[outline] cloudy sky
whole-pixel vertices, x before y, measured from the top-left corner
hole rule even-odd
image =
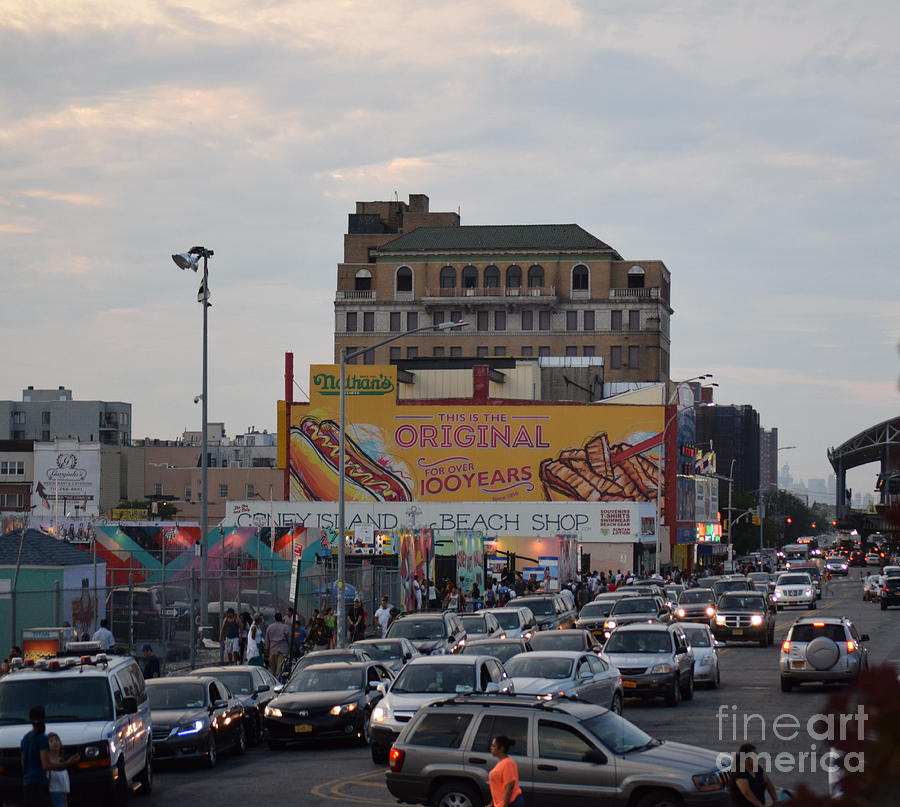
[[[607,0],[397,0],[393,2],[240,0],[0,0],[0,256],[4,295],[0,337],[6,346],[0,398],[18,398],[23,386],[70,386],[78,397],[134,402],[134,436],[174,437],[198,424],[200,321],[196,278],[178,270],[168,256],[198,243],[212,247],[211,419],[226,421],[230,433],[275,426],[274,400],[282,394],[283,352],[294,350],[301,384],[307,364],[331,359],[335,269],[353,202],[427,193],[435,210],[460,210],[466,224],[577,222],[631,259],[663,259],[673,274],[673,377],[715,372],[720,402],[753,403],[767,426],[778,426],[795,477],[825,476],[825,449],[898,412],[900,112],[900,5],[891,0],[770,2]]]

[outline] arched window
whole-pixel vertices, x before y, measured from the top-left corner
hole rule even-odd
[[[517,265],[512,265],[507,268],[506,275],[506,288],[520,288],[522,285],[522,269]]]
[[[630,267],[628,271],[628,288],[644,288],[645,282],[645,271],[642,267],[634,265]]]
[[[484,284],[485,288],[499,288],[500,284],[500,270],[493,264],[486,267],[484,271]]]
[[[542,266],[538,265],[533,265],[529,267],[527,279],[529,288],[539,288],[544,286],[544,270]]]
[[[440,288],[445,289],[452,289],[456,287],[456,271],[454,267],[449,265],[443,267],[440,272]]]
[[[462,271],[462,287],[466,289],[472,289],[477,288],[478,282],[478,272],[475,266],[471,265],[466,265]]]
[[[413,288],[413,276],[411,268],[406,266],[398,268],[396,275],[396,291],[401,292],[412,292]]]
[[[583,264],[577,264],[572,271],[572,287],[573,291],[587,291],[589,288],[589,268]]]
[[[372,287],[372,275],[370,271],[366,269],[362,269],[356,272],[354,288],[357,291],[369,291]]]

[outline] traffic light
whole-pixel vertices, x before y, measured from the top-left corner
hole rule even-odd
[[[793,519],[791,517],[787,517],[785,520],[785,522],[787,525],[791,525],[793,523]]]
[[[754,512],[751,516],[751,521],[754,526],[760,526],[761,524],[761,520],[759,515],[755,513]]]
[[[838,522],[835,520],[834,519],[831,523],[832,526],[835,527],[837,526]]]
[[[817,523],[815,522],[814,521],[811,525],[812,530],[817,528]]]

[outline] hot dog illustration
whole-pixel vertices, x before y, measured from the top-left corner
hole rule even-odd
[[[300,486],[304,499],[316,501],[337,501],[339,497],[339,462],[340,428],[334,421],[305,417],[299,424],[291,428],[291,457],[292,479]],[[410,501],[413,497],[406,483],[392,472],[370,458],[350,436],[345,438],[345,496],[347,501]]]

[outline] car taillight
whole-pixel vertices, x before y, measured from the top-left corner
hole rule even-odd
[[[847,653],[851,653],[855,652],[856,648],[856,643],[852,640],[848,640],[846,644],[847,646]]]
[[[790,649],[791,644],[789,640],[785,640],[782,644],[782,652],[787,653],[791,650]]]
[[[397,748],[391,748],[389,755],[389,768],[391,771],[396,773],[401,771],[405,760],[405,751]]]

